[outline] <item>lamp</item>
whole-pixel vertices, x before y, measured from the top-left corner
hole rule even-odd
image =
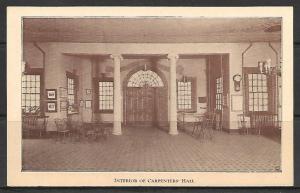
[[[281,76],[281,68],[280,66],[276,66],[272,67],[272,63],[270,57],[269,59],[262,61],[258,61],[258,67],[261,74],[269,75],[276,74],[279,76]]]

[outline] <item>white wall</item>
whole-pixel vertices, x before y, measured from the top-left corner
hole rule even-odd
[[[57,88],[61,86],[66,87],[66,82],[65,71],[76,68],[81,69],[79,76],[81,77],[86,76],[91,69],[88,67],[91,62],[87,59],[78,59],[78,57],[74,57],[63,55],[63,53],[76,54],[161,54],[176,53],[183,54],[210,54],[229,53],[230,73],[229,81],[230,85],[230,94],[243,94],[240,92],[235,92],[233,86],[232,76],[237,73],[241,74],[242,70],[242,53],[249,45],[249,43],[196,43],[174,44],[142,44],[130,43],[126,44],[94,43],[49,43],[37,43],[46,51],[45,82],[45,88]],[[199,81],[197,77],[198,92],[198,96],[206,96],[206,84],[201,83],[206,79],[204,71],[205,69],[204,60],[192,59],[180,59],[177,65],[187,66],[191,66],[184,69],[189,73],[194,74],[199,77]],[[266,58],[270,58],[276,62],[273,50],[268,45],[268,43],[253,43],[252,47],[245,55],[245,66],[256,66],[258,60],[265,60]],[[34,66],[39,66],[42,61],[41,55],[37,49],[30,43],[24,43],[24,60],[29,62]],[[230,111],[230,129],[237,129],[237,114],[242,113]],[[65,112],[58,112],[56,113],[46,113],[52,118],[65,116]],[[112,60],[107,60],[101,64],[113,67]],[[272,44],[280,54],[280,43],[272,43]],[[134,60],[122,60],[122,66],[134,62]],[[158,61],[163,65],[168,66],[168,62],[167,59]],[[112,114],[103,115],[103,119],[112,119]],[[84,87],[88,87],[88,80],[80,80],[84,83]],[[124,79],[126,72],[121,72],[121,79]],[[231,97],[229,97],[229,105],[231,109]],[[164,72],[168,81],[168,72]],[[85,111],[85,118],[90,114]],[[193,71],[197,67],[198,71]]]
[[[256,67],[258,63],[258,61],[263,60],[267,60],[265,59],[271,58],[273,64],[275,65],[276,57],[276,55],[272,49],[270,48],[268,43],[264,42],[262,43],[253,43],[251,47],[249,49],[244,55],[244,67]],[[234,87],[233,83],[232,78],[235,74],[242,74],[242,52],[246,50],[246,48],[251,45],[250,44],[249,42],[248,44],[244,44],[240,49],[237,49],[232,52],[230,56],[230,94],[235,94],[242,95],[242,87],[243,83],[241,81],[241,90],[238,92],[234,91]],[[237,119],[237,115],[243,113],[241,112],[233,112],[231,109],[230,116],[230,128],[233,129],[237,129],[238,127]],[[276,49],[279,54],[280,54],[280,43],[272,43],[271,45]],[[232,101],[230,99],[230,105]]]

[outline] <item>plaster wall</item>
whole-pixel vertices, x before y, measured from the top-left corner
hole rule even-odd
[[[230,129],[237,129],[237,115],[243,112],[233,112],[231,108],[231,95],[234,94],[242,95],[242,91],[236,92],[233,86],[232,76],[238,73],[242,74],[242,53],[249,45],[249,43],[191,43],[169,44],[144,44],[130,43],[126,44],[94,43],[78,43],[46,42],[40,42],[39,44],[46,53],[45,76],[45,89],[52,88],[66,87],[66,70],[71,71],[75,69],[79,78],[79,98],[85,98],[84,93],[86,88],[91,88],[92,84],[90,78],[104,71],[112,71],[113,67],[112,59],[109,59],[96,63],[90,58],[86,57],[67,56],[64,54],[92,54],[96,55],[105,54],[156,54],[165,55],[169,53],[188,54],[208,54],[229,53],[229,67],[230,71],[229,76],[230,91],[228,104],[230,108]],[[197,76],[197,96],[206,96],[206,88],[205,59],[178,59],[177,67],[183,66],[185,75]],[[246,53],[244,59],[244,66],[257,66],[257,61],[271,58],[272,62],[276,60],[276,55],[267,42],[260,42],[258,43],[253,43],[251,48]],[[42,67],[42,54],[29,41],[24,44],[24,51],[23,58],[33,67]],[[50,116],[50,121],[57,117],[61,118],[66,116],[66,112],[60,112],[58,99],[57,101],[58,113],[45,113]],[[271,44],[278,53],[277,61],[280,61],[281,49],[280,51],[281,44],[278,42],[272,42]],[[82,114],[80,115],[82,119],[88,119],[93,114],[91,110],[81,109]],[[139,63],[138,59],[124,59],[121,64],[121,68],[135,62]],[[101,114],[103,120],[112,120],[112,114]],[[158,61],[162,66],[168,67],[168,61],[165,59]],[[130,69],[121,72],[121,80],[122,82]],[[169,80],[169,75],[167,70],[161,70],[165,75],[167,80]],[[55,127],[49,123],[48,130],[55,130]],[[199,106],[204,104],[198,104],[197,110],[202,111]],[[100,66],[96,72],[96,65]]]

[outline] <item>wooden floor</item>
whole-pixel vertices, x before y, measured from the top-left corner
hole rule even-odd
[[[280,151],[281,147],[280,143],[262,136],[252,135],[231,135],[224,132],[215,131],[213,140],[206,140],[196,139],[182,132],[176,136],[172,136],[165,132],[152,127],[144,128],[136,128],[124,128],[122,136],[109,136],[107,140],[101,139],[95,142],[86,141],[80,142],[76,142],[69,140],[62,142],[57,142],[53,139],[23,139],[22,159],[23,170],[28,171],[130,171],[219,171],[248,172],[276,172],[280,171]]]

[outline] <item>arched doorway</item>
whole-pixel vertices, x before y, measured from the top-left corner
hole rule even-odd
[[[124,83],[124,107],[125,117],[124,115],[126,125],[137,126],[159,126],[163,122],[167,122],[168,106],[167,108],[168,102],[167,83],[163,74],[159,70],[155,69],[148,69],[148,70],[138,67],[129,73]]]

